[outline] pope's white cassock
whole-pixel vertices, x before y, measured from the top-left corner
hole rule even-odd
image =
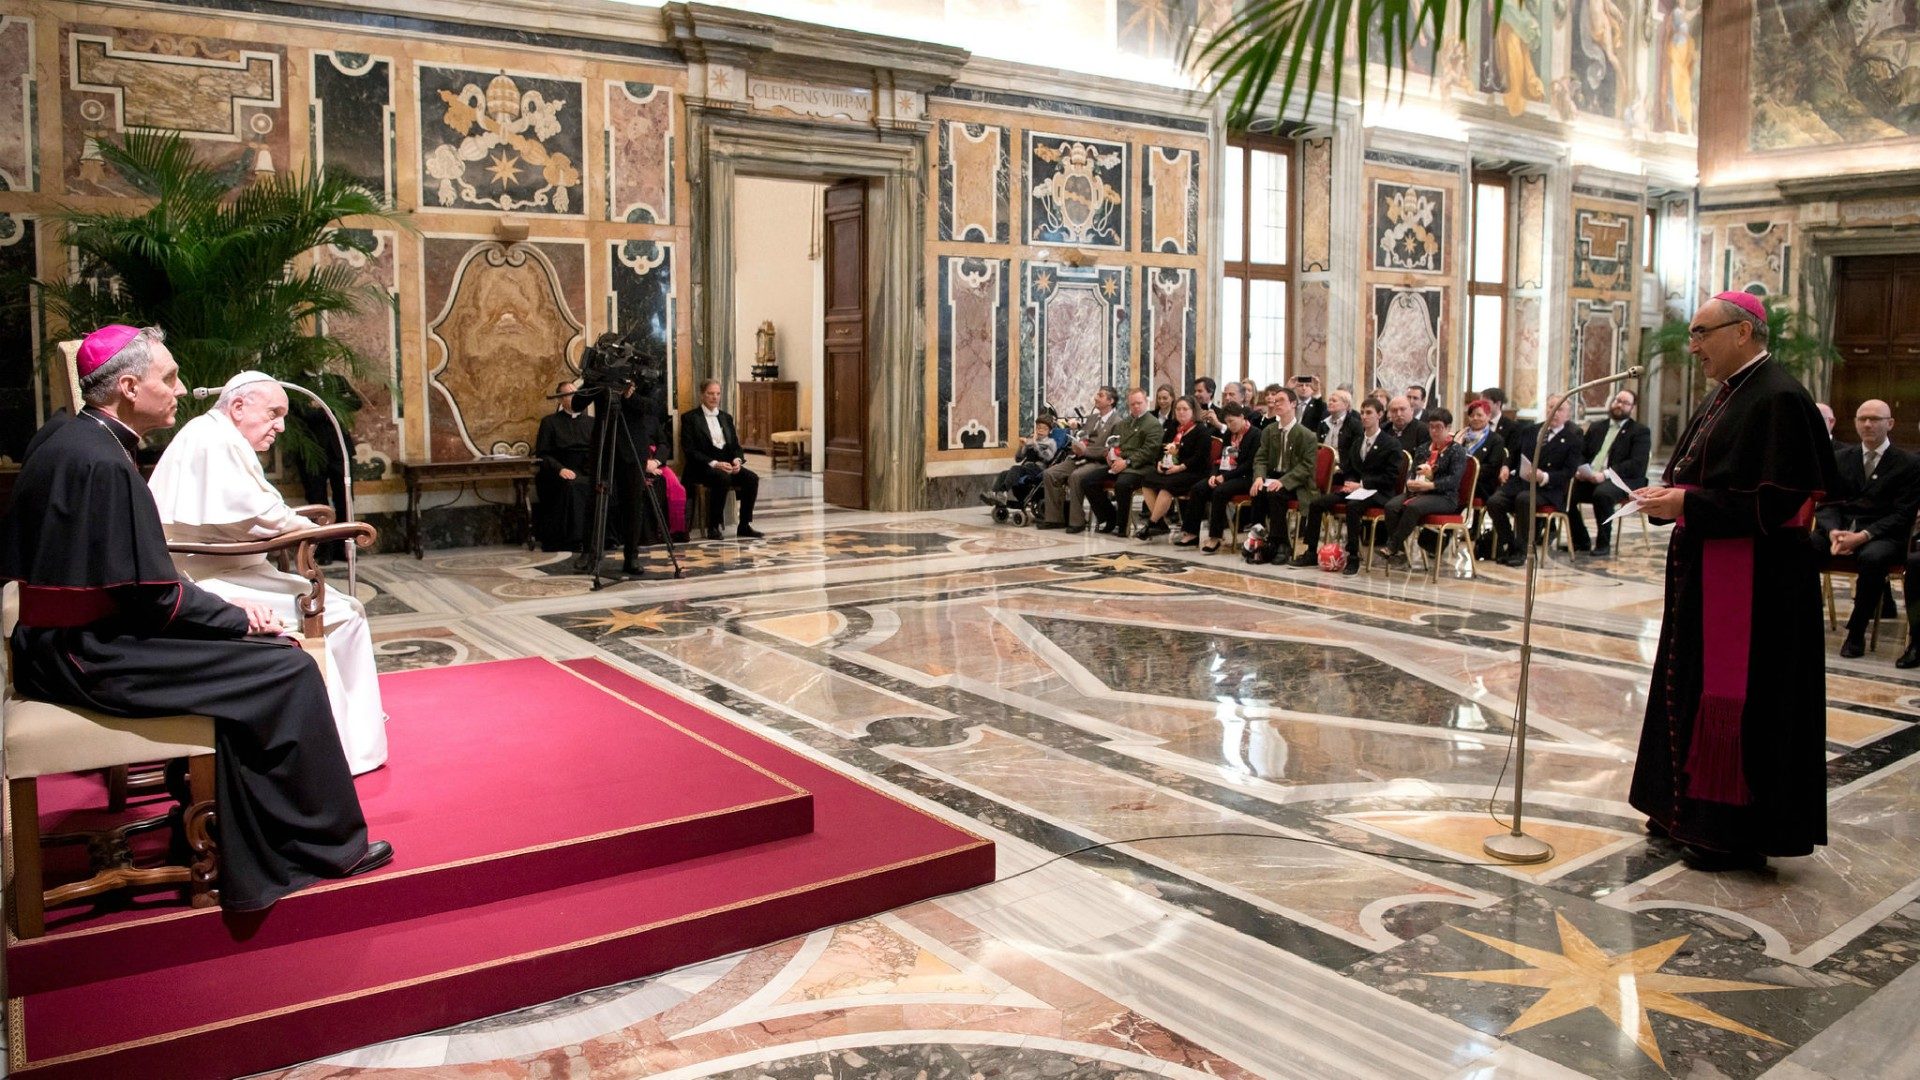
[[[258,456],[223,410],[216,408],[182,425],[166,448],[149,481],[169,540],[198,543],[250,542],[312,524],[294,512],[266,477]],[[331,669],[327,682],[333,716],[352,772],[356,775],[378,768],[387,760],[386,716],[382,704],[368,625],[362,604],[328,585],[324,611],[327,653]],[[290,628],[300,624],[297,600],[310,586],[305,578],[275,569],[264,556],[174,555],[175,564],[199,586],[228,600],[247,599],[271,605]]]

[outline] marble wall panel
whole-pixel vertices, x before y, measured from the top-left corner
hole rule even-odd
[[[1128,247],[1129,143],[1028,131],[1026,135],[1026,228],[1025,239],[1032,244],[1056,244],[1124,250]]]
[[[1574,207],[1572,284],[1574,288],[1619,292],[1631,289],[1634,266],[1634,237],[1640,215],[1638,208],[1627,204],[1588,202],[1576,198]]]
[[[1300,219],[1301,268],[1303,272],[1323,272],[1331,269],[1332,138],[1305,139],[1300,145],[1301,170]]]
[[[34,110],[36,102],[34,22],[30,19],[10,15],[0,17],[0,191],[32,191],[38,189],[37,146]]]
[[[584,87],[582,81],[420,64],[416,72],[420,127],[420,202],[422,207],[582,216],[583,107]]]
[[[94,143],[139,126],[181,130],[203,160],[229,168],[234,179],[264,164],[283,169],[290,163],[285,48],[218,38],[105,27],[77,26],[63,30],[61,62],[64,143],[62,167],[69,194],[131,195],[136,193],[94,154]]]
[[[1372,371],[1370,385],[1391,388],[1396,392],[1407,386],[1427,386],[1429,400],[1437,399],[1436,389],[1445,326],[1443,321],[1448,290],[1441,286],[1410,287],[1375,284],[1371,294],[1372,330]]]
[[[1539,296],[1516,296],[1510,300],[1510,385],[1505,387],[1511,406],[1516,409],[1533,409],[1540,405],[1537,390],[1543,356],[1541,350],[1542,317],[1543,305]]]
[[[1447,210],[1448,192],[1443,188],[1376,179],[1372,186],[1371,215],[1372,267],[1379,271],[1445,274],[1448,265],[1447,252],[1451,240]]]
[[[1514,240],[1516,265],[1514,286],[1519,289],[1537,289],[1542,287],[1544,275],[1544,233],[1546,218],[1546,176],[1529,175],[1516,178],[1514,186],[1515,195]]]
[[[349,374],[349,382],[363,403],[353,419],[354,479],[376,480],[393,474],[393,464],[403,459],[402,429],[405,402],[394,390],[407,385],[399,344],[397,248],[397,233],[387,230],[363,233],[373,246],[371,254],[344,248],[323,248],[318,257],[324,264],[343,265],[359,271],[364,281],[391,299],[389,304],[366,304],[355,314],[325,316],[321,329],[326,335],[351,347],[367,363],[364,372]]]
[[[669,224],[674,220],[674,167],[676,102],[670,86],[631,81],[606,82],[605,150],[607,175],[604,183],[607,220],[636,223]]]
[[[1510,116],[1522,116],[1530,105],[1544,105],[1547,100],[1553,25],[1544,0],[1513,0],[1503,7],[1499,29],[1493,29],[1493,5],[1480,5],[1478,40],[1481,44],[1478,78],[1478,90],[1499,97]]]
[[[17,293],[0,297],[0,458],[18,462],[41,417],[36,384],[36,357],[40,354],[36,307],[25,302],[24,287]],[[0,283],[23,282],[36,273],[36,245],[37,223],[33,218],[0,214]]]
[[[1171,254],[1195,254],[1198,249],[1198,215],[1200,191],[1199,153],[1191,149],[1150,146],[1142,149],[1146,164],[1143,177],[1141,238],[1143,251]]]
[[[1146,320],[1141,333],[1142,360],[1138,385],[1149,390],[1163,383],[1180,388],[1187,387],[1196,373],[1194,362],[1197,316],[1196,274],[1193,269],[1148,267],[1142,270],[1142,301],[1140,308]]]
[[[1297,360],[1295,374],[1309,374],[1319,376],[1324,382],[1328,377],[1328,340],[1331,323],[1330,309],[1331,283],[1324,281],[1307,281],[1296,284],[1299,301],[1299,313],[1295,331],[1295,345]]]
[[[1784,295],[1789,292],[1792,245],[1792,225],[1784,221],[1755,221],[1729,225],[1724,230],[1725,244],[1719,290],[1743,290],[1762,295]]]
[[[586,332],[578,313],[583,310],[584,246],[560,242],[501,244],[487,239],[430,236],[423,241],[427,324],[428,407],[431,460],[459,460],[493,453],[524,453],[532,444],[538,421],[552,406],[544,400],[552,385],[576,363]]]
[[[945,119],[938,125],[939,153],[938,171],[939,195],[938,234],[940,240],[1006,243],[1009,237],[1010,133],[1006,127]]]
[[[1009,260],[951,256],[939,259],[939,444],[942,449],[975,449],[1006,446],[1009,440],[1003,426],[1007,395],[1009,344],[1008,340]],[[1023,411],[1019,424],[1026,425],[1028,415]]]
[[[1626,366],[1628,362],[1630,304],[1627,300],[1577,299],[1573,302],[1571,355],[1581,381],[1597,378]],[[1603,408],[1612,395],[1612,387],[1600,386],[1584,391],[1582,404],[1587,408]]]
[[[391,198],[394,192],[392,147],[394,135],[393,61],[360,53],[315,50],[310,57],[311,85],[311,139],[315,160],[323,166],[340,169],[359,180],[371,190]]]
[[[1131,269],[1108,267],[1077,268],[1035,261],[1024,266],[1022,348],[1023,416],[1044,402],[1067,414],[1076,406],[1091,408],[1093,393],[1102,385],[1126,386],[1130,358],[1125,320],[1125,300]],[[1036,397],[1029,403],[1024,390],[1031,386]]]
[[[607,299],[607,327],[638,346],[641,363],[641,388],[663,403],[677,402],[677,288],[673,243],[638,240],[615,240],[608,243],[610,294]]]

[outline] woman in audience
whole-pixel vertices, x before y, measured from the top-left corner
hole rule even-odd
[[[1170,434],[1173,429],[1173,410],[1177,395],[1170,385],[1163,383],[1155,389],[1154,403],[1149,413],[1161,421]]]
[[[1379,527],[1387,538],[1381,549],[1382,556],[1391,564],[1405,561],[1404,545],[1423,517],[1434,514],[1453,514],[1463,507],[1458,493],[1467,468],[1468,454],[1454,441],[1450,429],[1454,420],[1448,409],[1436,407],[1428,409],[1426,415],[1429,443],[1423,460],[1415,462],[1415,473],[1408,479],[1404,494],[1390,498],[1384,509],[1385,516]]]
[[[1184,498],[1195,486],[1204,482],[1209,471],[1212,429],[1196,421],[1198,409],[1193,397],[1183,395],[1174,404],[1170,431],[1162,458],[1141,485],[1149,519],[1136,530],[1135,537],[1144,541],[1171,531],[1165,520],[1176,499]],[[1198,539],[1183,531],[1179,541],[1184,546],[1191,546]]]
[[[1492,406],[1490,402],[1477,398],[1467,405],[1465,413],[1465,426],[1455,440],[1469,455],[1480,462],[1475,498],[1484,500],[1499,486],[1499,471],[1505,463],[1507,454],[1503,441],[1491,424]]]

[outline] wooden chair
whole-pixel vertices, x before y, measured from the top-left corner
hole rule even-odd
[[[1557,510],[1549,506],[1543,506],[1536,512],[1534,525],[1544,529],[1540,542],[1544,545],[1541,552],[1543,557],[1550,551],[1554,536],[1558,534],[1569,560],[1573,554],[1571,531],[1568,512],[1576,512],[1570,496],[1574,478],[1569,476],[1563,501],[1568,509]]]
[[[1822,569],[1822,584],[1827,613],[1829,633],[1838,628],[1833,580],[1836,575],[1853,577],[1856,595],[1858,587],[1858,560],[1852,555],[1830,556]],[[1876,607],[1869,625],[1868,644],[1870,650],[1877,651],[1878,628],[1882,620],[1883,605]],[[1888,590],[1893,590],[1896,582],[1904,582],[1905,564],[1902,560],[1888,569]]]
[[[1362,541],[1363,555],[1363,568],[1370,571],[1373,564],[1373,551],[1377,538],[1378,526],[1385,516],[1384,508],[1376,506],[1364,511],[1360,524],[1366,534]],[[1407,451],[1401,451],[1397,477],[1392,496],[1404,495],[1407,481],[1411,472],[1411,456]]]
[[[1437,533],[1434,551],[1427,558],[1430,582],[1437,584],[1439,566],[1446,554],[1447,541],[1450,536],[1466,550],[1468,562],[1468,577],[1472,578],[1475,573],[1473,550],[1474,538],[1469,522],[1473,506],[1481,461],[1470,456],[1457,496],[1461,508],[1452,514],[1432,514],[1422,517],[1416,526],[1416,534]],[[1413,572],[1409,560],[1409,575]]]

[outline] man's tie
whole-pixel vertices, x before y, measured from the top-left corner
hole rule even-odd
[[[1868,481],[1872,479],[1880,457],[1879,450],[1866,450],[1863,454],[1863,478]]]
[[[1598,472],[1604,473],[1608,466],[1609,454],[1616,437],[1623,425],[1611,425],[1598,450],[1595,460],[1591,463]]]

